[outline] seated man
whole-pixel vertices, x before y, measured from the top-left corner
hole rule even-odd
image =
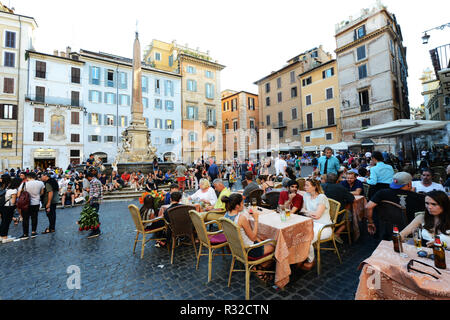
[[[130,179],[131,175],[127,172],[126,171],[121,175],[121,180],[124,182],[124,186],[128,186],[130,183]]]
[[[224,214],[226,210],[226,204],[222,201],[222,197],[225,196],[229,196],[231,195],[231,191],[227,188],[225,186],[222,179],[215,179],[213,182],[213,186],[217,193],[219,191],[219,195],[216,202],[214,206],[207,206],[204,211],[223,211],[223,213],[222,214],[212,213],[206,213],[205,221],[216,220],[221,217],[223,217]]]
[[[354,195],[350,191],[340,184],[336,183],[338,178],[336,174],[332,173],[328,173],[327,176],[326,183],[322,187],[325,194],[328,198],[338,201],[341,205],[340,210],[346,209],[347,205],[351,204],[355,200]],[[338,228],[335,232],[335,240],[339,243],[343,244],[343,240],[340,237],[340,233],[344,231],[346,227],[345,224]],[[337,223],[341,222],[344,217],[345,216],[341,214],[338,219]]]
[[[428,168],[426,168],[422,170],[421,179],[420,181],[413,181],[412,184],[413,191],[417,192],[418,193],[426,193],[434,190],[441,191],[445,191],[444,187],[441,184],[433,182],[432,179],[433,175],[433,171]]]
[[[366,206],[368,225],[368,232],[373,235],[376,231],[376,227],[373,218],[373,209],[383,200],[390,201],[401,205],[406,208],[407,219],[407,223],[410,223],[415,217],[415,212],[425,211],[425,196],[411,191],[412,189],[412,176],[406,172],[398,172],[393,177],[393,181],[390,185],[390,189],[384,189],[377,191]]]
[[[249,201],[248,196],[249,198],[250,193],[255,190],[260,189],[259,185],[254,181],[253,180],[253,174],[251,171],[247,171],[245,174],[245,178],[247,182],[247,185],[244,190],[243,195],[245,203],[248,203]]]
[[[356,173],[352,171],[348,171],[346,175],[346,180],[342,181],[340,184],[354,195],[361,195],[363,192],[363,183],[357,179],[357,175]]]
[[[74,206],[75,198],[74,187],[72,182],[69,182],[67,186],[63,192],[61,201],[62,203],[62,209],[64,209],[66,205],[71,205],[72,207]]]
[[[166,193],[163,205],[169,205],[171,202],[171,194],[174,192],[179,192],[180,190],[178,184],[171,184],[170,187],[169,192]]]
[[[281,191],[278,204],[280,205],[289,206],[289,207],[291,213],[296,213],[300,211],[302,209],[303,205],[303,196],[296,192],[298,192],[299,185],[297,181],[293,180],[290,180],[287,185],[288,191]]]

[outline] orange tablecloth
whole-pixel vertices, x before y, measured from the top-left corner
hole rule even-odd
[[[258,225],[258,237],[262,239],[273,239],[277,241],[275,252],[276,265],[275,276],[275,284],[282,289],[289,281],[289,277],[291,273],[290,264],[298,263],[304,261],[307,257],[309,253],[309,249],[313,238],[313,219],[298,215],[292,214],[287,221],[281,221],[279,214],[272,210],[262,209],[263,210],[259,218]],[[250,218],[250,223],[254,226],[253,218]]]
[[[418,257],[415,246],[403,243],[404,252],[408,254],[408,258],[404,258],[394,251],[392,241],[382,241],[370,257],[361,263],[360,268],[362,268],[359,285],[355,297],[356,300],[422,300],[441,299],[450,300],[450,253],[446,251],[446,258],[447,270],[437,269],[441,272],[441,276],[431,268],[415,263],[413,268],[430,273],[439,277],[439,279],[434,279],[433,277],[413,271],[407,273],[407,264],[412,259],[418,260],[434,267],[434,261],[430,259]],[[424,248],[428,253],[432,253],[432,248]]]
[[[353,241],[357,241],[360,235],[359,224],[359,222],[361,222],[365,216],[365,206],[367,203],[367,201],[365,197],[361,195],[354,195],[355,199],[352,204],[353,226]]]

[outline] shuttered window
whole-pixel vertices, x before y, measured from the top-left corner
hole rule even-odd
[[[34,132],[33,135],[33,141],[41,142],[44,141],[44,133],[42,132]]]
[[[46,62],[38,61],[36,61],[36,72],[35,76],[39,78],[46,78]]]
[[[328,110],[327,108],[327,113],[328,125],[335,125],[335,119],[334,110],[333,108],[329,108]]]
[[[71,113],[71,124],[78,125],[80,123],[79,120],[79,112],[73,111]]]
[[[17,120],[17,105],[5,104],[0,104],[0,119],[13,120]]]
[[[78,83],[79,85],[80,81],[80,69],[78,68],[72,67],[71,70],[71,82],[74,83]]]
[[[37,122],[44,122],[44,109],[42,108],[35,108],[34,111],[34,121]]]
[[[71,142],[80,142],[80,135],[78,134],[71,134]]]
[[[12,78],[4,78],[3,94],[4,93],[8,93],[13,94],[14,92],[14,79]]]

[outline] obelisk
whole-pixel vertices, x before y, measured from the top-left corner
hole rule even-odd
[[[152,162],[156,154],[156,149],[151,145],[150,132],[145,123],[143,115],[142,92],[142,75],[141,60],[140,45],[138,37],[138,33],[137,30],[133,48],[133,63],[132,92],[131,119],[130,125],[122,134],[122,144],[120,148],[116,159],[119,164],[128,164],[133,163],[143,165]]]
[[[132,91],[132,103],[131,116],[132,114],[131,125],[133,127],[139,127],[144,126],[145,122],[143,116],[142,91],[142,77],[140,43],[138,37],[138,33],[136,30],[136,35],[133,48],[133,68]]]

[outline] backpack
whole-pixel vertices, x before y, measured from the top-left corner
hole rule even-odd
[[[26,190],[26,183],[24,183],[24,186],[20,195],[17,201],[17,209],[23,210],[24,211],[28,211],[30,204],[30,196],[28,192]]]
[[[0,189],[0,207],[3,207],[6,203],[6,189],[2,189],[1,191]]]

